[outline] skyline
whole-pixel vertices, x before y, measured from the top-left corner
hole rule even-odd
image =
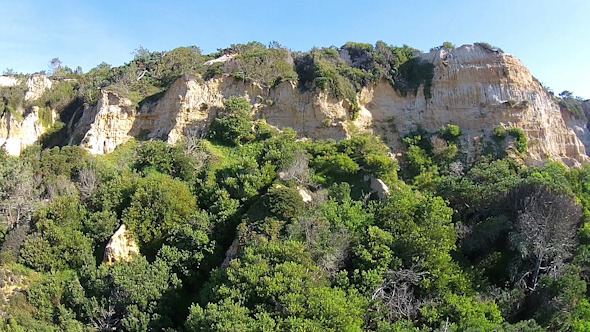
[[[381,40],[389,44],[399,46],[406,44],[425,52],[447,41],[459,46],[476,42],[487,42],[519,58],[537,79],[557,93],[566,89],[583,98],[590,98],[590,63],[584,58],[590,51],[590,45],[584,42],[586,36],[590,35],[590,25],[586,21],[590,14],[590,2],[571,0],[563,2],[544,0],[536,1],[528,0],[516,1],[500,0],[495,2],[458,0],[445,2],[404,3],[400,1],[371,1],[360,6],[352,1],[295,2],[283,1],[219,1],[212,3],[201,1],[171,1],[164,3],[152,1],[135,1],[117,2],[109,0],[98,3],[82,3],[69,0],[46,3],[41,1],[12,1],[0,0],[4,12],[0,26],[0,71],[10,68],[18,72],[29,73],[47,70],[50,59],[57,57],[66,65],[74,69],[79,65],[86,72],[103,62],[117,67],[133,59],[132,52],[141,46],[151,51],[166,51],[181,46],[199,46],[205,55],[234,44],[258,41],[266,44],[274,40],[295,51],[307,51],[314,47],[340,46],[349,41],[372,43]]]

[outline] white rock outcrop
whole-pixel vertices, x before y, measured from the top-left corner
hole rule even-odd
[[[390,193],[389,188],[381,179],[375,178],[371,178],[370,187],[377,195],[378,199],[384,200],[388,197]]]
[[[51,124],[43,124],[39,119],[39,108],[35,106],[22,114],[20,113],[14,113],[7,112],[0,116],[0,147],[3,147],[9,155],[18,156],[24,148],[37,142],[41,136],[45,133]],[[55,115],[52,110],[52,119]]]
[[[235,57],[235,54],[232,55],[226,54],[223,55],[215,59],[209,60],[205,62],[205,65],[211,65],[215,63],[223,63],[228,61]]]
[[[0,76],[0,87],[8,87],[17,85],[19,83],[17,78],[13,76]]]
[[[105,90],[102,90],[97,104],[84,112],[76,127],[73,137],[80,136],[84,138],[80,144],[93,154],[103,154],[112,152],[117,146],[128,141],[131,137],[129,134],[134,125],[137,115],[137,111],[129,99],[119,97],[117,93]]]
[[[133,256],[139,253],[139,249],[136,243],[133,239],[130,233],[123,224],[112,236],[107,244],[105,249],[103,262],[107,264],[111,265],[117,262],[126,261],[131,261],[133,258]]]
[[[52,81],[46,76],[42,74],[35,74],[30,76],[27,82],[27,90],[25,94],[25,101],[33,101],[39,99],[46,91],[52,87]]]

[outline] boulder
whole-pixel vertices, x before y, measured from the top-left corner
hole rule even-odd
[[[127,231],[125,225],[121,225],[119,229],[113,235],[106,246],[104,256],[103,262],[109,265],[122,261],[131,261],[134,255],[139,253],[139,249],[136,243],[133,239],[129,231]]]

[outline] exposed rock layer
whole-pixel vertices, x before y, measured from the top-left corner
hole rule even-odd
[[[29,77],[27,81],[27,90],[25,94],[25,101],[31,101],[39,99],[43,94],[46,91],[52,87],[52,81],[44,75],[40,74],[36,74]]]
[[[14,86],[18,84],[18,80],[16,77],[12,76],[0,76],[0,87],[7,87]]]

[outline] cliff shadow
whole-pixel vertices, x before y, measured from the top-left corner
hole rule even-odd
[[[38,141],[41,145],[43,149],[50,148],[57,146],[62,147],[68,145],[70,136],[71,136],[77,122],[81,117],[84,110],[84,101],[80,98],[74,99],[65,106],[54,123],[47,130],[44,134],[40,136]]]

